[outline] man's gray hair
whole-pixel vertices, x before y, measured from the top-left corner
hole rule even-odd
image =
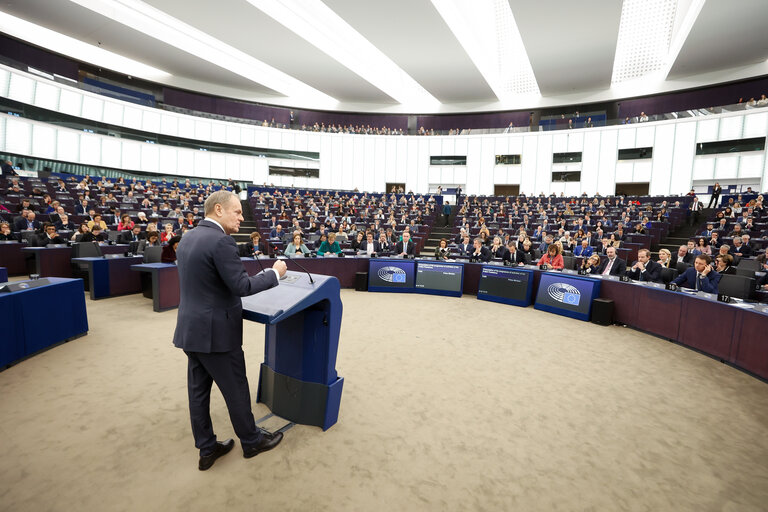
[[[217,204],[226,205],[233,197],[238,199],[237,195],[230,191],[224,190],[221,190],[214,192],[205,200],[204,207],[204,213],[206,217],[212,214]]]

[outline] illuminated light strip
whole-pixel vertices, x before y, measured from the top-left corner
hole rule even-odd
[[[320,0],[246,0],[252,5],[350,70],[401,104],[427,109],[435,108],[441,103],[387,56]]]
[[[86,62],[124,74],[148,80],[158,80],[172,76],[164,71],[133,60],[32,23],[0,11],[0,31],[16,38],[41,47],[47,48],[80,61]]]
[[[332,108],[338,105],[338,101],[322,92],[259,60],[139,0],[69,0],[72,2],[174,47],[229,71],[287,96],[296,103],[312,103],[319,107]]]
[[[500,101],[520,100],[522,96],[539,97],[540,91],[531,64],[511,9],[507,0],[488,0],[476,2],[468,2],[461,0],[432,0],[433,5]]]
[[[666,79],[706,0],[692,0],[687,5],[687,9],[683,14],[681,2],[677,0],[624,0],[621,16],[612,77],[612,85],[642,80],[649,81]],[[675,20],[683,16],[676,31]]]

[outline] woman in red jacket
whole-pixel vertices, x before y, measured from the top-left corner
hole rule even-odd
[[[560,248],[558,244],[554,243],[549,245],[546,255],[542,256],[538,263],[539,265],[546,270],[552,269],[561,270],[564,268],[564,261],[562,256],[560,253]]]

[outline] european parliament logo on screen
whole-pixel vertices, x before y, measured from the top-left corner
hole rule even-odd
[[[398,267],[394,266],[386,266],[379,269],[377,274],[379,278],[383,281],[391,283],[406,283],[406,272],[402,269]]]
[[[548,295],[554,300],[567,305],[578,306],[581,300],[581,294],[579,290],[570,284],[560,282],[558,283],[553,283],[548,286],[547,291]]]

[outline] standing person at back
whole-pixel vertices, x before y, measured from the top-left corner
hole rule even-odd
[[[252,277],[248,276],[239,257],[236,244],[230,234],[238,232],[242,216],[241,205],[236,195],[223,189],[211,194],[205,202],[205,219],[183,237],[177,248],[180,297],[174,345],[184,350],[188,358],[188,390],[191,422],[195,445],[200,451],[199,470],[208,470],[216,460],[234,448],[234,440],[218,442],[212,426],[210,414],[210,393],[214,381],[224,397],[235,432],[240,439],[244,457],[248,458],[275,447],[282,439],[282,433],[271,434],[259,429],[254,420],[242,346],[242,310],[241,297],[252,295],[277,285],[286,268],[284,261],[277,261],[271,269]]]

